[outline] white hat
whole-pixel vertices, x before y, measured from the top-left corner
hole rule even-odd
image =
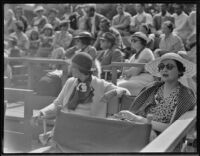
[[[162,60],[169,59],[176,60],[182,63],[185,68],[185,72],[183,74],[187,77],[191,77],[195,75],[196,73],[196,64],[193,63],[183,58],[179,55],[175,53],[167,53],[158,58],[150,62],[145,65],[145,69],[150,73],[155,76],[160,77],[160,72],[158,70],[158,66]]]
[[[43,6],[37,6],[34,10],[34,12],[40,11],[44,11],[44,10]]]

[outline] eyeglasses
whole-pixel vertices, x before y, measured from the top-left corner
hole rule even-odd
[[[135,43],[141,40],[132,39],[132,40],[130,41]]]
[[[166,66],[167,70],[172,70],[175,66],[172,64],[166,64],[166,65],[162,63],[161,62],[158,66],[159,71],[164,69]]]

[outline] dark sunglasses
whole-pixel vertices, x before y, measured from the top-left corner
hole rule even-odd
[[[161,62],[158,66],[159,71],[164,69],[166,66],[167,70],[172,70],[175,66],[172,64],[166,64],[166,65],[162,63]]]
[[[141,40],[132,39],[132,40],[130,41],[135,43]]]

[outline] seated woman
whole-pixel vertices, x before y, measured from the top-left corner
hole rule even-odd
[[[109,65],[113,62],[123,62],[123,54],[117,47],[116,49],[115,43],[116,39],[114,35],[112,33],[108,32],[104,33],[100,39],[100,45],[103,50],[104,51],[100,51],[97,57],[98,60],[100,61],[101,65]],[[109,71],[108,75],[107,80],[111,80],[111,74]],[[105,72],[102,72],[102,77],[104,80],[105,76]]]
[[[100,79],[92,75],[92,71],[91,70],[93,61],[92,60],[91,56],[84,52],[83,53],[79,53],[75,55],[72,59],[72,63],[70,68],[72,73],[73,77],[67,80],[62,90],[54,102],[40,111],[39,116],[43,115],[48,116],[48,114],[56,111],[57,107],[62,106],[64,111],[67,112],[75,113],[85,115],[97,116],[102,117],[106,117],[106,103],[100,101],[104,94],[109,91],[111,90],[115,90],[118,94],[120,94],[125,91],[129,94],[129,93],[126,89],[119,87],[115,86],[111,83],[109,83],[102,79]]]
[[[40,37],[40,42],[41,40],[40,46],[37,52],[37,56],[40,57],[48,57],[50,56],[53,49],[53,45],[54,33],[53,28],[51,24],[46,24],[43,29],[42,31],[42,35]]]
[[[162,25],[162,30],[163,34],[160,35],[160,39],[159,48],[154,51],[154,53],[155,57],[159,57],[166,53],[172,52],[177,53],[179,51],[185,50],[184,47],[184,45],[181,38],[180,37],[173,33],[174,27],[173,23],[170,21],[165,21]]]
[[[148,73],[144,70],[144,67],[132,67],[128,69],[124,69],[123,74],[127,78],[120,80],[119,79],[118,86],[125,88],[127,88],[131,93],[133,95],[137,96],[142,89],[143,88],[149,83],[153,81],[154,79],[152,75]],[[146,48],[146,46],[148,39],[146,35],[144,33],[140,32],[135,32],[131,37],[131,42],[133,47],[136,51],[136,54],[135,54],[130,58],[129,62],[132,63],[147,63],[155,59],[152,51],[148,48]]]
[[[75,55],[72,59],[71,69],[73,77],[67,80],[62,90],[58,96],[53,103],[40,110],[39,113],[33,116],[33,124],[38,121],[38,119],[44,116],[46,117],[51,116],[56,113],[57,109],[61,108],[64,112],[97,117],[104,118],[106,117],[107,109],[107,103],[110,98],[112,92],[114,92],[115,96],[119,96],[119,97],[123,94],[130,94],[126,89],[118,87],[102,79],[96,77],[92,75],[92,71],[91,70],[93,62],[92,58],[88,53],[82,52],[84,53],[79,53]]]
[[[147,71],[151,73],[152,75],[161,77],[161,81],[155,82],[148,86],[144,88],[136,98],[134,102],[130,107],[129,111],[122,111],[115,115],[116,118],[125,118],[132,121],[142,122],[146,122],[148,118],[146,118],[148,114],[152,114],[152,126],[153,130],[159,133],[163,131],[172,123],[176,120],[183,114],[188,111],[193,109],[196,104],[196,99],[191,89],[188,88],[179,82],[179,78],[183,76],[192,77],[196,72],[196,68],[195,64],[184,59],[180,55],[173,53],[168,53],[145,65]]]
[[[93,59],[94,61],[97,55],[97,53],[96,48],[91,45],[93,39],[92,34],[86,31],[83,31],[81,32],[77,35],[72,38],[75,40],[75,46],[72,47],[67,50],[65,55],[68,59],[72,58],[72,57],[75,53],[84,52],[88,53]]]

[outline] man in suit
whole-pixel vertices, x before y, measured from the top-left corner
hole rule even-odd
[[[168,7],[169,6],[165,3],[164,3],[160,5],[160,13],[156,14],[153,18],[153,25],[156,30],[157,31],[161,31],[161,27],[164,22],[169,20],[170,21],[173,23],[174,23],[174,19],[171,14],[167,11]]]
[[[125,7],[123,4],[117,4],[117,8],[116,8],[118,13],[117,15],[113,17],[112,24],[112,26],[118,30],[122,36],[126,36],[129,35],[129,30],[131,19],[131,15],[127,12],[124,11]]]
[[[104,16],[96,12],[96,6],[95,4],[91,4],[87,6],[85,11],[86,11],[87,18],[86,19],[86,23],[87,31],[91,32],[94,37],[96,38],[97,35],[99,30],[101,29],[99,27],[101,19],[105,18]]]

